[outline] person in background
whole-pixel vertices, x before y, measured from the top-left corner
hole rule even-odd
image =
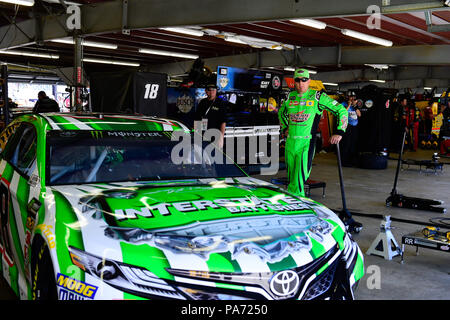
[[[361,111],[357,109],[357,101],[355,92],[349,91],[347,94],[347,102],[343,102],[342,105],[347,108],[348,114],[348,124],[347,129],[345,133],[342,138],[340,151],[341,151],[342,166],[350,167],[357,164],[358,154],[357,150],[358,134],[358,119],[361,115]]]
[[[44,91],[40,91],[38,94],[38,100],[35,105],[32,111],[34,113],[57,112],[61,112],[58,104],[55,100],[49,98]]]
[[[432,109],[433,102],[431,100],[427,106],[428,107],[425,107],[423,116],[424,120],[424,133],[427,137],[430,135],[431,135],[432,124],[434,116]]]
[[[402,119],[401,126],[403,129],[407,134],[405,140],[405,146],[410,149],[413,150],[414,144],[414,140],[413,142],[414,136],[413,128],[414,116],[415,112],[412,110],[409,99],[406,95],[400,95],[399,97],[399,101],[402,112]]]
[[[206,86],[205,92],[208,97],[203,99],[199,102],[194,118],[194,129],[196,130],[201,129],[201,131],[205,131],[209,129],[216,129],[220,131],[221,135],[221,140],[216,143],[219,148],[223,147],[224,140],[224,136],[226,124],[226,110],[227,106],[226,102],[221,99],[217,97],[217,86],[214,84],[210,84]]]
[[[406,129],[408,134],[407,137],[407,142],[410,151],[416,151],[418,146],[418,139],[419,121],[419,117],[418,110],[414,102],[404,96],[401,101],[402,106],[404,107],[405,121]]]

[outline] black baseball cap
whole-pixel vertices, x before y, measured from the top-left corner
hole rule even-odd
[[[206,90],[214,89],[218,89],[217,85],[215,84],[209,84],[207,85],[206,86]]]

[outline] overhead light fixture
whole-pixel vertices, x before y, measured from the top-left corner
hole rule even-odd
[[[159,29],[177,33],[179,33],[194,36],[200,37],[204,35],[204,33],[203,31],[189,28],[175,27],[161,27],[163,28],[159,28]]]
[[[290,20],[290,21],[295,23],[304,25],[310,27],[318,29],[325,29],[327,25],[326,23],[317,20],[309,19],[292,19],[294,20]]]
[[[140,53],[149,54],[166,56],[183,58],[190,59],[196,59],[200,57],[198,55],[182,53],[178,52],[173,52],[160,50],[146,49],[139,49],[139,51]]]
[[[129,66],[137,67],[141,65],[138,63],[126,61],[110,60],[101,59],[87,58],[83,58],[83,62],[93,63],[108,64],[116,65]]]
[[[59,59],[59,55],[55,54],[51,54],[36,52],[26,51],[10,50],[6,50],[2,49],[1,51],[0,49],[0,54],[5,54],[14,55],[25,56],[42,58],[55,59]]]
[[[34,6],[34,0],[0,0],[0,2],[2,2],[14,4],[26,6]]]
[[[342,28],[341,33],[347,36],[351,37],[365,41],[377,44],[384,46],[392,46],[393,42],[392,41],[373,36],[362,33],[347,29],[343,29]]]
[[[229,42],[241,44],[247,45],[247,43],[239,39],[238,37],[234,36],[229,36],[225,37],[225,40]]]
[[[118,47],[117,45],[108,43],[97,42],[93,41],[89,41],[83,40],[82,43],[83,46],[89,47],[93,47],[111,49],[117,49]],[[72,46],[75,42],[75,40],[70,38],[64,38],[60,39],[54,39],[49,41],[53,42],[67,44],[72,44]]]
[[[17,74],[11,74],[7,77],[10,79],[33,79],[34,77],[33,75],[29,75]]]
[[[293,72],[296,70],[294,67],[284,67],[284,71]],[[304,68],[298,67],[305,70],[306,70],[311,74],[317,74],[317,71]]]
[[[340,84],[334,83],[323,82],[323,85],[333,86],[337,86]]]
[[[383,80],[373,79],[375,80],[370,80],[371,82],[384,83],[387,81]]]
[[[375,69],[388,69],[389,67],[388,65],[384,64],[364,64],[365,66],[369,66]]]
[[[428,87],[424,87],[425,90],[432,90],[434,88]]]

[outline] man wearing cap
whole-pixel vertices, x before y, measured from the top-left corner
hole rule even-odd
[[[216,129],[220,131],[221,135],[221,140],[217,142],[218,145],[221,149],[223,146],[223,139],[225,131],[226,123],[226,109],[227,105],[224,101],[217,97],[217,86],[214,84],[210,84],[206,86],[205,91],[207,98],[202,99],[199,103],[197,109],[195,113],[194,122],[194,129],[199,130],[205,131],[209,129]]]
[[[347,127],[348,117],[348,113],[345,107],[329,97],[324,93],[309,88],[310,82],[309,72],[304,69],[297,69],[294,74],[295,85],[295,90],[290,93],[288,98],[281,106],[278,114],[281,127],[281,131],[282,135],[286,136],[285,155],[285,159],[289,184],[288,191],[305,197],[304,185],[310,174],[315,148],[316,133],[321,116],[324,110],[330,111],[337,116],[337,131],[330,139],[331,144],[338,144]]]

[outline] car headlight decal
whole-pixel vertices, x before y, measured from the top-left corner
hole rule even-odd
[[[344,259],[346,262],[346,269],[350,270],[351,272],[356,262],[356,260],[358,252],[358,247],[356,243],[352,240],[350,235],[347,233],[344,238],[344,246],[343,255]]]
[[[141,296],[152,297],[175,299],[185,299],[185,297],[169,284],[146,269],[99,257],[88,253],[73,247],[69,247],[71,259],[74,264],[93,276],[96,277],[105,283],[122,291],[127,292]]]

